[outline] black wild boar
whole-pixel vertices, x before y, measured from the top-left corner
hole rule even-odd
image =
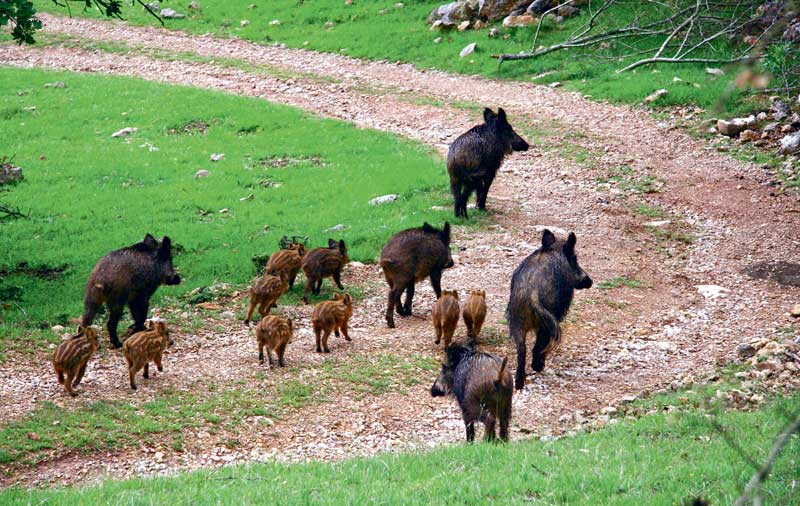
[[[347,248],[343,239],[337,243],[330,238],[328,248],[315,248],[306,253],[302,261],[302,268],[306,276],[306,286],[304,292],[304,303],[309,304],[308,298],[309,292],[318,295],[321,290],[322,280],[327,277],[332,277],[334,281],[340,290],[345,290],[340,280],[341,272],[345,265],[349,262],[349,258],[347,254]]]
[[[160,285],[177,285],[182,280],[173,267],[171,241],[169,237],[164,237],[160,243],[151,235],[147,234],[142,242],[109,253],[98,262],[90,275],[85,288],[84,312],[81,323],[84,328],[91,325],[100,307],[106,303],[109,313],[107,326],[111,345],[115,348],[122,347],[117,334],[117,326],[126,304],[129,308],[135,324],[131,325],[131,332],[143,331],[149,308],[149,300]]]
[[[455,396],[461,409],[468,442],[473,442],[475,432],[474,425],[475,421],[481,421],[485,428],[485,441],[495,440],[495,423],[500,420],[499,436],[501,440],[508,441],[508,430],[511,417],[513,388],[511,375],[507,368],[507,358],[501,358],[491,354],[477,353],[470,347],[452,345],[446,349],[446,357],[439,376],[431,388],[432,397],[447,395],[451,393]]]
[[[514,387],[521,389],[525,386],[526,336],[530,331],[536,331],[536,340],[533,347],[531,368],[538,373],[544,369],[546,357],[558,344],[561,337],[560,324],[570,307],[575,289],[589,289],[592,285],[592,280],[584,270],[579,266],[575,252],[576,237],[574,233],[570,233],[566,241],[558,239],[547,229],[543,231],[541,247],[528,256],[516,269],[512,278],[509,302],[506,313],[509,327],[510,337],[517,346],[517,367]]]
[[[454,263],[450,252],[450,224],[446,221],[443,230],[439,230],[426,223],[421,227],[404,230],[391,237],[381,252],[380,263],[389,287],[388,302],[386,320],[389,327],[394,329],[395,325],[393,314],[395,309],[400,316],[411,315],[415,283],[429,277],[437,298],[441,296],[441,276],[444,269],[453,267]],[[405,305],[401,304],[401,294],[406,291]]]
[[[500,107],[497,114],[487,107],[484,111],[485,123],[476,126],[460,136],[449,147],[447,158],[447,166],[455,208],[455,216],[467,218],[467,202],[473,191],[477,192],[477,209],[485,209],[487,195],[494,178],[505,157],[515,151],[527,151],[530,145],[515,132],[507,120],[505,111]]]

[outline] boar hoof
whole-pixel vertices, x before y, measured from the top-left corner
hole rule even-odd
[[[316,347],[316,352],[318,353],[322,353],[322,349],[318,347],[317,349]]]
[[[70,391],[70,396],[73,397],[77,397],[78,393],[74,391],[72,391],[71,393]]]
[[[330,350],[327,348],[325,348],[324,351],[324,353],[330,353]]]
[[[111,347],[114,349],[118,349],[122,347],[122,343],[118,340],[116,341],[112,341],[111,343]]]
[[[392,329],[396,328],[396,326],[394,320],[387,319],[387,326]]]

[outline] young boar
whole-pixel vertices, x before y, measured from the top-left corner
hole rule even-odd
[[[284,355],[287,345],[292,342],[293,324],[291,319],[274,315],[266,315],[259,323],[256,328],[255,333],[258,345],[259,355],[259,362],[263,364],[264,360],[264,348],[266,347],[270,366],[274,366],[273,351],[277,354],[279,367],[284,367]]]
[[[346,341],[350,341],[348,325],[353,311],[352,297],[348,294],[334,293],[332,300],[324,301],[316,305],[313,310],[311,316],[312,324],[316,339],[316,352],[320,353],[322,352],[329,353],[328,343],[328,339],[332,331],[338,338],[340,329]]]
[[[125,341],[123,349],[128,366],[131,389],[136,390],[135,375],[144,367],[143,378],[149,379],[149,363],[154,362],[159,372],[163,372],[162,357],[164,350],[173,343],[164,321],[154,322],[150,321],[146,330],[136,333]]]
[[[421,227],[404,230],[391,237],[381,252],[380,263],[389,287],[386,320],[389,328],[395,328],[394,311],[403,316],[411,315],[415,284],[429,277],[432,286],[437,298],[441,296],[441,277],[444,269],[451,268],[454,264],[450,251],[450,223],[446,222],[443,229],[439,230],[426,223]],[[401,304],[401,294],[406,291],[405,304]]]
[[[132,333],[143,330],[149,307],[150,298],[161,284],[176,285],[182,280],[173,267],[171,241],[169,237],[164,237],[160,243],[148,233],[142,242],[111,252],[97,263],[90,275],[85,288],[84,313],[80,324],[85,327],[91,325],[98,311],[103,304],[107,305],[109,315],[107,325],[111,346],[118,349],[121,345],[117,333],[117,326],[127,303],[134,323],[131,327]]]
[[[248,311],[243,323],[248,326],[254,310],[258,305],[258,311],[262,318],[267,315],[273,307],[277,307],[276,303],[279,298],[288,291],[287,276],[286,271],[279,271],[279,276],[265,274],[255,281],[249,291],[250,297],[250,301]]]
[[[265,273],[275,276],[279,276],[281,272],[285,272],[289,288],[293,287],[297,274],[301,268],[303,259],[306,253],[306,247],[301,243],[296,243],[292,242],[287,249],[282,249],[270,256],[265,268]]]
[[[477,209],[485,209],[487,195],[494,178],[505,157],[515,151],[527,151],[530,145],[515,132],[507,120],[505,111],[500,107],[497,114],[487,107],[484,111],[485,123],[476,126],[457,138],[449,148],[446,162],[455,206],[455,216],[467,218],[467,202],[473,191],[477,191]]]
[[[481,290],[472,291],[463,308],[463,318],[467,331],[467,336],[474,342],[480,333],[486,316],[487,310],[485,296],[485,291]]]
[[[536,331],[536,340],[532,350],[532,369],[538,372],[544,370],[546,356],[559,344],[561,336],[560,324],[570,307],[575,289],[589,289],[592,285],[592,280],[579,265],[575,251],[576,237],[574,233],[570,233],[566,241],[557,239],[548,229],[543,231],[541,247],[528,256],[516,269],[512,278],[509,302],[506,313],[509,327],[510,337],[517,346],[517,367],[515,381],[516,389],[524,388],[526,353],[526,335],[532,331]]]
[[[78,394],[72,390],[79,385],[84,375],[88,361],[97,350],[99,345],[95,329],[91,327],[78,327],[78,335],[64,341],[56,348],[53,358],[53,367],[59,383],[63,385],[67,393],[73,397]]]
[[[453,393],[461,409],[466,431],[466,440],[473,443],[475,431],[474,424],[478,420],[484,424],[485,441],[495,440],[495,423],[500,420],[499,436],[501,440],[508,441],[508,431],[512,410],[512,377],[506,367],[507,359],[484,353],[476,353],[472,348],[454,345],[447,348],[445,361],[442,365],[441,373],[431,388],[432,397],[444,396]]]
[[[439,344],[443,336],[444,338],[444,348],[449,347],[459,319],[460,314],[459,297],[457,291],[444,290],[433,307],[432,317],[435,333],[435,344]]]
[[[302,264],[302,268],[307,278],[306,285],[304,292],[304,303],[309,304],[308,298],[309,292],[318,295],[320,292],[323,278],[332,277],[337,286],[341,290],[345,290],[340,279],[342,269],[349,261],[345,242],[341,240],[337,243],[329,238],[329,248],[315,248],[308,252],[303,259]]]

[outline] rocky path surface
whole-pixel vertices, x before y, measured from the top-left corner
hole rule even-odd
[[[258,97],[420,140],[444,153],[449,142],[479,120],[480,106],[504,106],[514,125],[534,142],[530,151],[513,155],[502,168],[488,200],[493,224],[480,230],[457,227],[453,238],[456,267],[444,273],[444,288],[488,290],[488,350],[515,356],[506,341],[503,314],[512,270],[538,243],[542,228],[577,232],[580,263],[596,282],[595,288],[579,294],[565,326],[565,344],[552,356],[544,373],[529,376],[526,388],[514,397],[513,439],[573,429],[585,417],[621,400],[683,382],[701,379],[719,363],[732,357],[737,342],[772,336],[774,328],[789,324],[788,309],[800,300],[800,288],[750,279],[742,269],[778,259],[800,262],[800,204],[794,195],[774,195],[761,168],[736,161],[709,148],[706,143],[656,122],[646,111],[588,101],[579,95],[539,86],[420,70],[408,65],[360,61],[346,57],[112,23],[44,16],[45,30],[77,38],[124,43],[136,49],[128,53],[89,51],[78,48],[2,46],[0,64],[125,75]],[[427,392],[436,372],[418,370],[405,389],[380,395],[341,395],[297,409],[284,419],[242,424],[235,450],[223,446],[222,437],[200,429],[185,431],[185,446],[180,452],[155,443],[138,452],[119,451],[109,455],[67,455],[46,461],[33,469],[14,468],[0,478],[0,484],[87,481],[103,475],[121,476],[265,459],[297,460],[328,459],[426,447],[461,440],[463,428],[453,401],[432,400]],[[382,357],[437,356],[429,317],[434,294],[426,283],[418,287],[414,317],[398,319],[398,330],[387,330],[382,318],[385,300],[382,276],[375,265],[350,267],[344,281],[372,287],[353,315],[353,344],[335,340],[331,357],[312,352],[313,336],[303,330],[287,352],[288,369],[266,372],[257,365],[252,337],[236,320],[216,321],[225,330],[196,333],[182,328],[163,372],[134,394],[127,388],[119,354],[105,350],[86,374],[81,395],[141,403],[155,398],[166,388],[188,391],[245,384],[266,392],[294,378],[313,385],[326,361],[340,359],[356,368]],[[15,420],[44,400],[68,405],[44,362],[6,361],[0,367],[0,395],[11,408],[0,413],[0,423]],[[235,58],[265,71],[152,57],[145,49],[166,49],[212,58]],[[601,282],[620,277],[640,282],[639,286],[599,288]],[[292,307],[283,309],[307,328],[310,308]],[[644,205],[665,210],[665,217],[647,217],[635,211]],[[202,367],[206,356],[215,356],[216,369]],[[589,153],[590,163],[574,152]],[[722,288],[698,289],[697,285],[714,285]]]

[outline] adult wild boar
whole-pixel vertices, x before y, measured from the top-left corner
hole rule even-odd
[[[505,156],[515,151],[527,151],[530,145],[515,132],[507,120],[505,111],[499,107],[497,114],[487,107],[484,111],[484,123],[476,126],[460,136],[449,147],[447,158],[447,166],[455,208],[455,216],[467,218],[467,202],[473,191],[477,192],[477,209],[485,209],[488,191]]]
[[[438,299],[441,295],[441,276],[444,269],[453,267],[454,263],[450,251],[450,225],[447,221],[442,230],[437,229],[426,222],[422,227],[404,230],[391,237],[381,252],[380,263],[389,286],[388,303],[386,318],[389,328],[395,328],[393,313],[396,308],[398,315],[405,316],[411,315],[415,284],[428,276]],[[401,296],[404,290],[406,294],[405,305],[401,304]]]
[[[134,322],[131,328],[133,332],[143,331],[149,308],[149,300],[161,284],[176,285],[182,280],[173,267],[171,241],[169,237],[164,237],[160,243],[151,235],[147,234],[142,242],[109,253],[97,263],[90,275],[85,288],[84,312],[81,323],[84,328],[91,325],[100,307],[106,303],[109,314],[107,326],[111,344],[115,349],[122,346],[117,334],[117,325],[127,304]]]
[[[532,350],[532,369],[539,372],[544,369],[546,356],[559,344],[561,336],[560,324],[569,309],[576,289],[589,289],[592,285],[592,280],[584,270],[579,266],[575,252],[576,236],[571,232],[566,240],[557,239],[551,231],[545,229],[543,233],[541,247],[528,256],[516,269],[512,278],[509,301],[506,314],[509,327],[510,337],[517,346],[517,365],[515,383],[516,389],[523,389],[525,380],[526,336],[530,331],[536,331],[536,340]]]

